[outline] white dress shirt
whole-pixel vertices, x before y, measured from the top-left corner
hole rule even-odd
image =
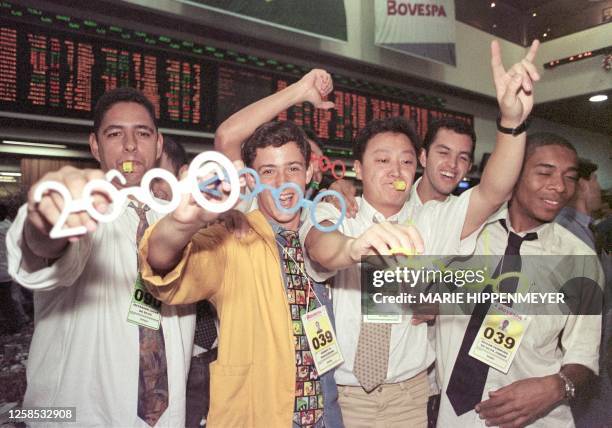
[[[427,203],[415,214],[413,209],[415,205],[408,200],[399,213],[386,219],[363,198],[357,198],[358,213],[354,219],[344,218],[339,232],[351,237],[358,237],[376,222],[387,221],[396,221],[400,224],[406,224],[410,219],[416,225],[424,240],[426,254],[454,254],[459,250],[460,237],[469,202],[470,191],[457,198],[448,198],[445,202],[431,201]],[[353,366],[359,337],[361,318],[361,306],[360,263],[338,272],[321,272],[311,263],[309,257],[305,253],[305,263],[308,273],[318,282],[335,275],[333,289],[333,304],[336,323],[337,339],[345,362],[336,369],[335,379],[339,385],[360,386],[359,382],[353,374]],[[389,362],[386,383],[397,383],[411,378],[429,367],[434,360],[434,350],[432,344],[428,339],[426,323],[416,326],[411,325],[409,317],[403,317],[405,321],[393,325],[390,340]],[[330,204],[321,203],[316,207],[316,218],[319,223],[325,220],[329,220],[336,224],[340,212]],[[313,226],[309,216],[300,229],[300,238],[303,246],[308,232]]]
[[[34,292],[35,326],[27,366],[27,387],[23,406],[75,406],[77,426],[144,427],[149,426],[137,416],[139,365],[139,327],[128,322],[127,318],[137,273],[136,229],[140,220],[134,209],[125,207],[122,215],[113,222],[99,224],[96,231],[69,245],[63,255],[51,265],[29,273],[21,268],[23,256],[20,245],[27,209],[23,205],[8,234],[9,271],[15,280]],[[186,382],[193,345],[195,319],[193,306],[170,306],[162,305],[162,320],[168,371],[169,405],[155,426],[160,427],[176,427],[185,425],[185,400]],[[151,224],[161,216],[149,210],[146,215]]]
[[[598,373],[598,352],[601,328],[601,315],[570,315],[554,314],[550,315],[533,315],[507,375],[493,368],[489,368],[482,399],[488,399],[488,392],[509,385],[518,380],[555,374],[565,364],[580,364]],[[437,371],[442,391],[438,427],[484,427],[484,422],[474,410],[457,417],[445,392],[470,318],[470,315],[457,316],[440,316],[436,322],[437,335]],[[583,270],[572,276],[589,276],[601,286],[603,282],[603,274],[593,251],[572,233],[556,223],[548,223],[533,230],[518,234],[523,236],[528,232],[538,232],[538,240],[523,242],[520,249],[521,256],[538,256],[591,255],[587,261],[593,264],[588,273]],[[476,254],[503,255],[506,247],[508,234],[498,220],[504,218],[512,231],[507,215],[507,210],[503,208],[490,218],[482,231],[470,236],[464,243],[470,245],[470,240],[476,241]],[[550,281],[556,272],[550,272],[538,262],[530,263],[529,258],[523,258],[522,272],[533,282],[531,287],[559,291]],[[569,406],[563,402],[529,426],[538,427],[573,427],[574,423]],[[564,279],[572,277],[564,273]]]

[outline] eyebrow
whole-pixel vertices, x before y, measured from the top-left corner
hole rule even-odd
[[[108,132],[106,131],[116,128],[120,129],[129,128],[129,126],[120,125],[116,124],[111,124],[103,128],[102,133]],[[142,124],[138,124],[132,127],[139,129],[143,129],[147,130],[151,132],[155,132],[153,128],[147,125]]]
[[[545,163],[539,163],[535,165],[537,166],[535,167],[542,167],[548,169],[556,169],[559,167],[556,165]],[[575,166],[573,166],[567,169],[568,173],[570,171],[574,171],[574,172],[578,171],[578,168]]]
[[[452,149],[448,146],[442,143],[439,143],[437,147],[438,147],[445,150],[452,151]],[[471,152],[469,151],[459,151],[460,154],[465,154],[469,156],[471,155]]]
[[[258,170],[262,168],[277,168],[285,166],[299,165],[305,167],[305,163],[301,161],[291,161],[289,162],[281,165],[273,164],[264,164],[258,167]]]
[[[393,153],[396,151],[388,149],[384,149],[380,148],[382,149],[377,149],[372,152],[373,156],[375,154],[381,153],[379,154],[386,154]],[[400,154],[414,154],[414,151],[409,149],[405,149],[400,152]]]

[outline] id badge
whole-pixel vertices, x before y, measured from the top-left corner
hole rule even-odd
[[[127,321],[131,323],[146,327],[154,330],[158,330],[161,322],[161,301],[158,300],[149,293],[143,283],[139,272],[135,283],[128,313]]]
[[[310,349],[318,374],[321,375],[334,368],[344,362],[330,319],[324,306],[321,306],[313,310],[302,315],[301,318],[305,333],[309,343]]]
[[[390,315],[363,315],[363,322],[368,323],[381,323],[394,324],[398,324],[402,322],[402,314],[392,314]]]
[[[507,373],[520,346],[521,342],[531,320],[529,316],[519,314],[511,308],[501,304],[496,303],[492,303],[487,314],[469,351],[469,355],[498,370],[505,374]]]

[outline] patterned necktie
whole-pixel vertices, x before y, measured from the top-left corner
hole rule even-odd
[[[392,326],[390,323],[367,323],[362,320],[360,327],[360,331],[353,369],[354,375],[360,383],[365,391],[369,393],[377,387],[385,382],[387,376],[389,356],[390,341]],[[378,219],[374,218],[373,223],[379,223]],[[393,224],[397,224],[397,221],[389,221]]]
[[[167,364],[165,352],[165,345],[162,327],[160,323],[160,328],[155,330],[139,325],[139,340],[140,346],[138,398],[137,415],[150,426],[154,426],[168,406],[169,399],[168,386]],[[137,229],[136,241],[138,246],[148,224],[145,213],[150,209],[146,205],[136,204],[130,201],[129,206],[135,210],[140,220]]]
[[[215,322],[216,316],[216,312],[213,306],[208,301],[204,300],[197,303],[197,309],[195,335],[194,343],[199,346],[207,350],[211,350],[217,338],[217,332]]]
[[[481,401],[489,366],[469,355],[469,351],[485,318],[490,306],[490,302],[476,304],[467,327],[449,382],[446,393],[457,415],[460,416],[472,410]],[[513,232],[509,232],[507,245],[504,255],[509,257],[503,257],[493,276],[498,277],[505,272],[521,272],[520,247],[524,241],[537,240],[537,233],[528,233],[522,238]],[[506,293],[515,293],[518,285],[518,277],[513,276],[500,281],[500,291]],[[491,293],[492,287],[488,285],[482,292],[486,294]],[[499,221],[504,228],[508,232],[505,220]]]

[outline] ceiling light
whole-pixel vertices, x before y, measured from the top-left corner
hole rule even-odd
[[[493,8],[496,6],[495,2],[491,2],[490,7]]]
[[[22,175],[20,172],[0,172],[0,176],[4,176],[19,177]]]
[[[536,17],[537,15],[536,11],[535,13],[534,11],[532,14],[532,17]]]
[[[608,98],[608,96],[604,94],[599,94],[597,95],[591,96],[589,99],[590,102],[602,102],[607,100]]]
[[[64,149],[68,147],[66,145],[58,144],[36,143],[28,142],[16,141],[6,140],[1,141],[5,144],[12,145],[27,146],[31,146],[47,148],[55,148]]]
[[[543,33],[543,37],[547,37],[549,35],[547,33]]]

